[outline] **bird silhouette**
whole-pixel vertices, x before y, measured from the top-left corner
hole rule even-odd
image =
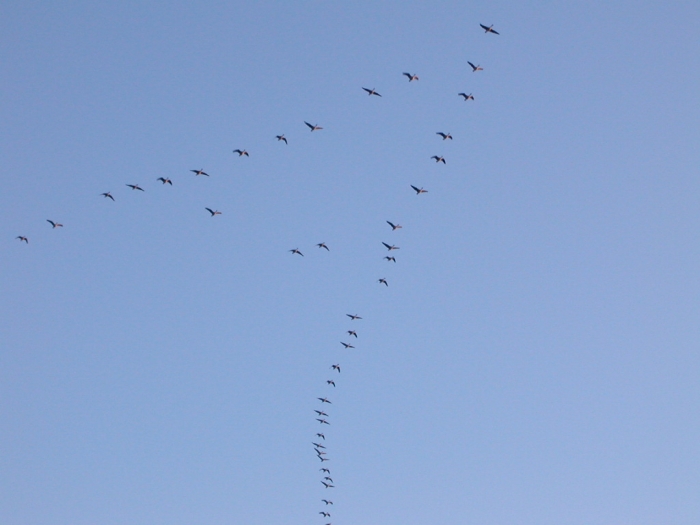
[[[323,403],[332,404],[327,398],[319,398],[321,397],[317,398],[319,400]]]
[[[322,468],[318,470],[321,472],[322,472],[326,473],[330,475],[330,470],[326,468]],[[326,500],[321,500],[324,501]]]
[[[248,156],[249,158],[249,153],[245,150],[237,149],[232,151],[235,153],[238,153],[239,157],[242,156]]]
[[[325,243],[323,242],[316,244],[317,247],[325,249],[328,251],[329,251],[329,249]]]
[[[172,181],[168,178],[161,177],[155,180],[161,181],[163,185],[168,184],[172,186]]]
[[[339,374],[341,371],[340,365],[339,364],[335,364],[331,366],[331,369],[336,370],[337,370]]]
[[[468,61],[468,63],[471,67],[472,68],[472,72],[476,72],[484,69],[479,65],[475,65],[472,63]]]
[[[380,283],[385,284],[388,288],[388,283],[386,279],[385,278],[381,278],[377,281]]]
[[[416,191],[417,194],[426,193],[429,191],[422,188],[418,188],[415,186],[411,185],[411,189],[412,187],[414,191]]]
[[[325,517],[329,517],[332,515],[329,513],[325,512],[322,511],[318,513],[322,515]]]
[[[336,385],[334,381],[332,380],[327,380],[326,383],[334,387],[336,387]]]
[[[435,133],[442,137],[443,140],[449,139],[452,140],[453,138],[450,133],[437,132]]]
[[[334,488],[334,485],[333,485],[329,483],[327,483],[323,481],[320,482],[327,488]]]
[[[402,227],[402,226],[398,224],[395,224],[389,221],[385,221],[391,226],[392,230],[393,231],[403,228]]]
[[[394,245],[390,245],[384,242],[381,243],[390,251],[399,249],[401,248]]]
[[[344,348],[348,349],[351,348],[349,349],[355,348],[355,347],[349,344],[345,343],[341,341],[341,343],[344,347]]]
[[[443,162],[441,163],[446,164],[444,157],[435,155],[430,158],[433,159],[438,163]]]
[[[302,256],[304,256],[303,253],[300,252],[298,248],[296,248],[289,250],[289,251],[294,254],[298,254]]]
[[[367,92],[369,96],[375,95],[381,97],[381,96],[374,88],[370,89],[366,88],[363,87],[362,89]]]
[[[333,502],[329,500],[324,499],[320,500],[325,503],[327,505],[333,505]],[[325,469],[320,469],[323,470]],[[325,470],[327,470],[326,468]]]
[[[276,138],[279,141],[284,141],[286,145],[288,142],[284,135],[284,134],[280,135],[277,135]]]
[[[219,215],[223,213],[217,210],[213,210],[210,208],[205,208],[211,215],[213,218],[215,215]]]
[[[391,256],[385,256],[384,259],[390,262],[394,262],[395,264],[396,260],[395,257]]]
[[[63,224],[57,223],[51,220],[47,220],[47,222],[51,224],[54,229],[58,227],[63,227]]]
[[[360,320],[363,318],[358,315],[348,314],[345,315],[349,317],[350,317],[351,320]]]
[[[114,201],[115,201],[114,197],[112,196],[110,192],[104,192],[106,193],[102,193],[101,196],[108,198]]]
[[[498,35],[500,35],[501,34],[493,29],[493,23],[490,27],[489,25],[488,27],[483,24],[479,24],[485,31],[485,33],[492,33]]]
[[[472,101],[474,100],[474,96],[470,93],[470,94],[463,93],[459,93],[458,96],[462,96],[464,99],[464,101],[472,100]]]
[[[208,174],[201,169],[199,170],[189,170],[192,172],[196,174],[196,176],[200,176],[200,175],[209,177],[209,174]]]
[[[316,448],[325,449],[326,447],[324,445],[313,442],[312,443]]]
[[[322,433],[317,433],[316,436],[321,438],[321,439],[325,440],[325,435]]]
[[[305,124],[309,127],[311,132],[319,130],[322,130],[323,128],[317,125],[313,125],[305,121]]]
[[[324,416],[328,417],[328,414],[322,411],[318,410],[313,410],[320,416]]]
[[[348,330],[347,333],[350,335],[355,337],[356,338],[358,337],[356,331],[352,330]]]
[[[133,190],[145,191],[137,184],[125,184]]]
[[[24,243],[28,244],[28,238],[24,236],[18,236],[15,238],[20,240],[20,242],[26,242]]]
[[[327,420],[320,418],[315,419],[321,424],[323,424],[330,425],[330,424]]]
[[[409,82],[411,82],[415,80],[419,80],[419,78],[417,75],[404,72],[403,75],[407,77]]]

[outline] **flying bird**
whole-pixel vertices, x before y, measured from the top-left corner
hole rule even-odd
[[[391,262],[395,262],[396,264],[396,260],[395,257],[391,256],[385,256],[384,259]]]
[[[362,89],[367,92],[369,96],[375,95],[381,97],[381,96],[374,88],[370,89],[366,88],[363,87]]]
[[[328,417],[328,414],[322,411],[317,410],[313,410],[320,416],[324,416]],[[326,448],[324,447],[323,447],[321,448]]]
[[[360,320],[363,318],[358,315],[348,314],[345,315],[349,317],[350,317],[351,320]]]
[[[458,96],[462,96],[464,99],[464,101],[472,100],[472,101],[474,100],[474,96],[470,93],[470,94],[463,93],[459,93]]]
[[[316,398],[319,400],[323,403],[332,404],[327,398]]]
[[[322,456],[318,456],[319,459],[323,462],[331,460],[329,458],[325,458]]]
[[[237,149],[232,151],[239,154],[239,158],[241,156],[245,156],[249,157],[249,155],[247,151],[245,150]]]
[[[189,170],[192,172],[196,174],[196,176],[200,176],[201,175],[206,176],[208,177],[209,175],[201,169],[199,170]]]
[[[347,333],[350,335],[355,337],[356,338],[358,337],[356,331],[352,330],[348,330]]]
[[[172,187],[172,181],[168,178],[161,177],[156,180],[163,182],[162,183],[163,185],[168,184],[170,184]]]
[[[114,197],[112,196],[110,192],[105,192],[100,195],[106,198],[109,198],[114,201],[115,201]]]
[[[402,226],[398,224],[395,224],[389,221],[385,221],[391,226],[392,230],[393,231],[403,228],[402,227]]]
[[[51,220],[47,220],[47,222],[51,224],[54,229],[58,227],[63,227],[63,224],[57,223]]]
[[[468,63],[471,67],[472,68],[472,72],[483,70],[483,68],[479,65],[475,65],[472,63],[468,61]]]
[[[326,447],[321,444],[318,444],[314,442],[311,443],[317,448],[325,449]]]
[[[440,163],[441,162],[444,164],[446,164],[444,157],[435,155],[431,157],[431,159],[435,159],[436,163]]]
[[[385,284],[388,288],[388,283],[385,278],[381,278],[377,281],[380,283]]]
[[[436,134],[440,135],[444,141],[445,140],[448,139],[452,140],[453,138],[450,133],[436,132]]]
[[[330,474],[330,470],[326,468],[322,468],[318,470],[321,472],[325,472],[324,473]],[[325,503],[325,500],[321,500],[324,501]]]
[[[280,135],[277,135],[276,138],[279,141],[284,141],[286,145],[288,142],[284,135],[284,134]]]
[[[355,348],[355,347],[349,344],[345,343],[341,341],[341,343],[344,347],[344,348],[348,349],[351,348],[351,349]]]
[[[305,124],[309,127],[311,132],[318,130],[322,130],[323,128],[317,125],[313,125],[305,121]]]
[[[316,451],[317,455],[318,456],[322,456],[327,454],[327,453],[320,450],[316,448],[314,450]]]
[[[321,424],[325,424],[330,425],[330,424],[327,420],[320,418],[315,419]]]
[[[493,23],[490,27],[489,25],[488,27],[483,24],[480,24],[481,28],[485,29],[485,33],[494,33],[492,34],[500,35],[500,33],[491,28],[493,28]]]
[[[288,250],[294,254],[298,254],[302,256],[303,256],[303,253],[300,252],[298,248],[293,249],[290,250]]]
[[[333,386],[334,387],[336,387],[336,385],[334,381],[332,380],[327,380],[326,383]]]
[[[335,364],[331,366],[331,369],[336,370],[337,370],[339,374],[341,370],[339,364]]]
[[[419,80],[419,78],[417,75],[404,72],[403,75],[407,77],[409,82],[411,82],[415,80]]]
[[[316,436],[321,438],[325,440],[325,435],[322,433],[317,433]]]
[[[125,184],[133,190],[145,191],[137,184]]]
[[[400,249],[401,248],[394,245],[390,245],[386,243],[382,242],[383,245],[390,251],[398,249]]]
[[[330,513],[329,513],[322,511],[318,513],[322,515],[325,517],[329,517],[331,516]]]
[[[415,192],[416,191],[417,194],[426,193],[429,191],[422,188],[418,188],[412,185],[411,186]]]
[[[325,503],[327,505],[333,505],[333,502],[328,500],[322,499],[321,501]]]
[[[334,488],[334,485],[333,485],[329,483],[327,483],[323,481],[320,482],[327,488]]]
[[[223,213],[217,210],[213,210],[210,208],[205,208],[211,215],[213,218],[215,215],[219,215]]]
[[[28,238],[24,236],[18,236],[15,238],[20,240],[20,242],[26,242],[24,243],[28,244]]]
[[[327,249],[325,250],[329,251],[329,249],[325,243],[323,242],[316,244],[317,247]]]

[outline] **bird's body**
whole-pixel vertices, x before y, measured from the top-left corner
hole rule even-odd
[[[329,500],[322,499],[321,501],[325,503],[327,505],[333,505],[333,502]],[[323,470],[328,470],[326,469],[320,469]]]
[[[106,193],[102,193],[101,196],[108,198],[114,201],[115,201],[114,197],[112,196],[110,192],[104,192]]]
[[[125,184],[133,190],[145,191],[137,184]]]
[[[371,96],[373,95],[381,97],[381,96],[374,88],[370,89],[366,88],[363,87],[362,89],[367,92],[369,96]]]
[[[441,163],[446,164],[444,157],[435,155],[430,158],[433,159],[438,163],[443,162]]]
[[[325,449],[326,447],[324,445],[313,442],[312,443],[316,448]]]
[[[389,251],[400,249],[401,248],[394,245],[390,245],[386,243],[382,242],[382,243],[388,250]]]
[[[223,213],[217,210],[213,210],[210,208],[205,208],[211,215],[213,217],[217,215],[221,215]]]
[[[245,150],[237,149],[232,151],[235,153],[238,153],[239,157],[241,156],[245,156],[249,157],[249,153]]]
[[[285,144],[288,144],[288,142],[284,134],[280,135],[277,135],[276,138],[279,141],[284,141]]]
[[[339,364],[335,364],[331,366],[331,369],[336,370],[337,370],[339,374],[341,370]]]
[[[327,483],[323,481],[320,482],[327,488],[334,488],[334,484],[333,486],[331,483]]]
[[[409,82],[411,82],[415,80],[419,80],[419,78],[417,75],[404,72],[403,75],[407,77]]]
[[[390,226],[392,229],[392,231],[403,228],[402,227],[402,226],[398,224],[395,224],[389,221],[386,221]]]
[[[322,242],[315,245],[319,248],[322,248],[327,250],[328,251],[330,250],[324,242]]]
[[[318,470],[321,472],[326,473],[330,475],[330,470],[326,468],[322,468]],[[324,501],[326,500],[321,500]]]
[[[321,438],[321,439],[325,440],[325,435],[322,433],[317,433],[316,436]]]
[[[326,383],[334,387],[336,387],[336,385],[334,381],[332,380],[327,380]]]
[[[189,170],[194,173],[195,173],[196,176],[200,176],[200,175],[209,177],[209,175],[201,169],[197,170]]]
[[[356,338],[358,337],[356,331],[352,330],[348,330],[347,332],[350,336],[354,336]]]
[[[395,264],[396,260],[395,257],[391,256],[385,256],[384,259],[390,262],[394,262]]]
[[[500,35],[501,34],[493,29],[493,25],[489,26],[488,27],[483,24],[480,24],[480,27],[485,30],[485,33],[490,33],[498,35]]]
[[[341,344],[347,349],[351,349],[355,348],[354,346],[347,343],[345,343],[341,341]]]
[[[63,224],[57,223],[51,220],[47,220],[47,222],[51,224],[54,229],[59,227],[63,227]]]
[[[442,137],[443,140],[448,140],[446,139],[452,140],[453,138],[449,132],[447,133],[441,132],[437,132],[435,133]]]
[[[330,513],[324,512],[323,511],[318,513],[322,515],[325,517],[330,517],[331,515]]]
[[[458,96],[462,96],[464,99],[464,101],[472,100],[472,101],[474,100],[474,96],[470,93],[471,94],[467,94],[463,92],[461,93],[459,93]]]
[[[332,404],[327,398],[316,398],[323,403]]]
[[[298,254],[303,257],[304,256],[303,253],[300,252],[298,248],[295,248],[290,250],[289,251],[294,254]]]
[[[319,130],[322,130],[323,128],[317,125],[313,125],[305,121],[305,124],[309,127],[311,132]]]
[[[168,178],[161,177],[155,180],[161,181],[163,185],[168,184],[172,186],[172,181]]]
[[[416,191],[417,194],[426,193],[429,191],[422,188],[418,188],[415,186],[411,185],[411,189],[412,187],[414,191]]]
[[[475,65],[472,63],[468,61],[468,63],[471,67],[472,68],[472,72],[482,71],[484,69],[479,65]]]
[[[28,238],[24,236],[18,236],[15,238],[20,240],[20,242],[26,242],[24,243],[28,244]]]
[[[350,317],[351,320],[360,320],[363,318],[358,315],[348,314],[345,315],[349,317]]]
[[[328,414],[322,411],[318,410],[313,410],[320,416],[324,416],[328,417]]]
[[[330,424],[326,419],[320,418],[315,419],[321,424],[323,424],[330,425]]]
[[[378,278],[378,283],[385,284],[388,288],[388,283],[386,279],[384,278],[380,278],[379,280]]]

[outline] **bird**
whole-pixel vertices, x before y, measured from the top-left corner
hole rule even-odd
[[[385,284],[388,288],[388,283],[385,278],[381,278],[377,281],[380,283]]]
[[[485,33],[494,33],[492,34],[500,35],[500,33],[491,28],[493,28],[493,23],[492,25],[488,27],[483,24],[479,24],[485,31]]]
[[[363,87],[362,89],[367,92],[369,96],[375,95],[381,97],[381,96],[374,88],[370,89],[366,88]]]
[[[467,95],[466,93],[459,93],[458,96],[462,96],[464,99],[465,100],[463,101],[474,100],[474,96],[471,93]]]
[[[440,163],[441,162],[444,164],[446,164],[444,157],[435,155],[431,157],[431,159],[435,159],[436,163]]]
[[[341,341],[341,343],[344,347],[344,348],[348,349],[349,348],[355,348],[355,347],[349,344],[345,343]]]
[[[419,78],[417,75],[404,72],[403,75],[407,77],[409,82],[411,82],[415,80],[419,80]]]
[[[427,190],[423,190],[425,189],[421,188],[420,189],[415,186],[411,185],[414,191],[415,190],[417,194],[426,193],[429,191]]]
[[[340,366],[339,364],[335,364],[331,366],[331,369],[336,370],[337,370],[339,374],[341,371]]]
[[[47,222],[51,224],[54,229],[58,227],[63,227],[63,224],[57,223],[51,220],[47,220]]]
[[[316,436],[322,438],[324,441],[325,439],[325,435],[322,433],[317,433]]]
[[[358,337],[356,331],[352,330],[348,330],[347,333],[350,335],[355,337],[356,338]]]
[[[318,456],[321,461],[323,462],[331,460],[329,458],[325,458],[321,456]]]
[[[435,133],[441,136],[443,140],[449,139],[452,140],[453,138],[450,133],[437,132]]]
[[[28,243],[28,238],[24,236],[18,236],[15,238],[20,240],[21,243],[22,241],[25,242],[27,245]]]
[[[114,197],[112,196],[110,192],[105,192],[100,195],[106,198],[109,198],[114,201],[115,201]]]
[[[382,242],[383,245],[390,251],[398,249],[400,249],[401,248],[394,245],[390,245],[386,243]]]
[[[330,425],[330,424],[327,420],[320,418],[315,419],[321,424],[325,424]]]
[[[323,481],[320,482],[327,488],[334,488],[334,485],[333,485],[329,483],[327,483]]]
[[[156,180],[163,182],[162,183],[163,185],[168,184],[170,184],[172,187],[172,181],[168,178],[161,177]]]
[[[283,133],[282,135],[277,135],[276,138],[279,141],[284,141],[286,145],[287,144],[289,143]]]
[[[196,176],[200,176],[201,175],[206,176],[208,177],[209,175],[201,169],[197,170],[189,170],[192,172],[196,174]]]
[[[313,410],[320,416],[324,416],[328,417],[328,414],[322,411],[317,410]]]
[[[217,210],[213,210],[210,208],[205,208],[211,215],[213,218],[215,215],[219,215],[223,213]]]
[[[318,470],[321,472],[325,472],[324,473],[330,474],[330,470],[326,468],[322,468]],[[326,500],[321,500],[324,501]]]
[[[322,130],[323,128],[317,125],[313,125],[305,121],[303,122],[309,127],[311,132],[318,130]]]
[[[351,320],[360,320],[363,318],[358,315],[348,314],[345,315],[349,317],[350,317]]]
[[[395,263],[396,261],[395,257],[389,256],[385,256],[384,259],[388,261],[393,262]]]
[[[302,257],[304,256],[303,253],[300,252],[298,248],[293,249],[290,250],[288,250],[294,254],[298,254],[302,256]]]
[[[315,245],[319,248],[323,248],[329,251],[329,249],[325,243],[323,242],[322,242]]]
[[[314,449],[316,452],[318,457],[319,456],[327,455],[327,453],[316,448]]]
[[[316,398],[319,400],[323,403],[332,404],[327,398]]]
[[[330,513],[325,512],[322,511],[318,513],[322,515],[325,517],[329,517],[331,516]]]
[[[468,63],[471,67],[472,68],[472,72],[483,70],[483,68],[479,65],[475,65],[472,63],[468,61]]]
[[[317,448],[325,449],[326,447],[324,445],[313,442],[311,443]]]
[[[332,484],[333,482],[332,478],[328,477],[330,476],[325,476],[323,479],[331,482]]]
[[[235,153],[238,153],[240,158],[241,155],[242,156],[249,156],[248,152],[245,150],[237,149],[232,151]]]
[[[402,226],[398,224],[395,224],[389,221],[385,221],[391,226],[392,230],[393,231],[403,228],[402,227]]]
[[[336,385],[334,381],[332,380],[327,380],[326,383],[333,386],[334,387],[336,387]]]
[[[136,190],[145,191],[137,184],[125,184],[129,187],[133,189],[131,190]]]
[[[329,500],[322,499],[321,501],[325,503],[327,505],[333,505],[333,502]]]

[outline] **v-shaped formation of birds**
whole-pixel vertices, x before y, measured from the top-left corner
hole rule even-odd
[[[316,420],[320,427],[312,442],[315,454],[321,463],[320,473],[322,478],[320,482],[325,490],[335,488],[335,482],[331,475],[330,469],[326,464],[330,459],[327,452],[326,437],[324,425],[330,426],[330,416],[326,411],[332,403],[325,395],[316,399],[320,404],[318,409],[314,409]],[[340,363],[334,363],[328,368],[333,377],[325,380],[325,386],[335,388],[341,369]],[[354,326],[346,331],[346,341],[340,342],[344,349],[354,349],[352,342],[360,338]],[[396,263],[396,259],[392,252],[401,248],[398,246],[382,241],[381,243],[389,253],[383,257],[388,262]],[[332,517],[328,509],[334,504],[332,500],[325,497],[320,500],[325,506],[318,513],[326,521]],[[479,24],[486,34],[500,35],[492,26]],[[320,131],[325,128],[313,123],[303,122],[311,132]],[[370,96],[383,97],[380,93],[374,88],[361,87]],[[462,92],[457,94],[466,102],[476,100],[471,93]],[[403,72],[409,83],[420,80],[418,75],[407,72]],[[250,157],[248,150],[238,148],[232,151],[240,157]],[[410,184],[411,189],[418,195],[429,192],[427,189]],[[435,133],[443,140],[453,140],[451,133],[440,131]],[[484,70],[482,66],[468,61],[471,71],[475,73]],[[213,217],[223,214],[221,211],[207,207],[203,209]],[[210,177],[203,169],[191,169],[195,176]],[[46,220],[53,229],[62,228],[64,224],[48,219]],[[170,178],[161,177],[156,180],[163,185],[174,185]],[[362,316],[355,314],[346,314],[350,322],[362,320]],[[437,163],[447,164],[443,156],[435,155],[430,158]],[[402,228],[400,224],[386,221],[392,232]],[[133,191],[146,191],[137,184],[124,184]],[[116,200],[110,191],[99,194],[104,198],[115,202]],[[283,142],[288,146],[288,140],[283,133],[275,137],[278,142]],[[24,235],[18,235],[15,239],[29,245],[29,238]],[[331,251],[324,241],[316,244],[317,249]],[[305,256],[298,247],[288,250],[294,255]],[[388,280],[384,276],[376,281],[381,285],[389,286]],[[330,521],[324,525],[333,525]]]

